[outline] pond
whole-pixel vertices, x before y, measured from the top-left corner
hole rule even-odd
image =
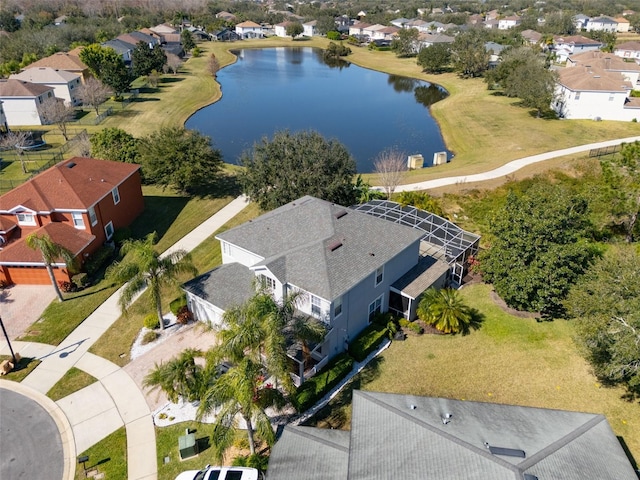
[[[383,150],[394,148],[408,155],[423,154],[426,166],[431,164],[434,153],[446,150],[438,125],[430,114],[428,106],[447,96],[447,92],[439,86],[410,78],[397,76],[366,69],[346,62],[329,64],[323,60],[322,50],[310,48],[282,48],[252,49],[234,51],[239,60],[217,73],[223,95],[221,100],[198,111],[188,119],[185,127],[198,130],[211,138],[215,148],[220,149],[226,162],[238,163],[241,155],[264,137],[272,138],[275,132],[286,129],[291,131],[316,130],[326,138],[336,139],[346,146],[356,161],[359,173],[373,172],[373,160]]]

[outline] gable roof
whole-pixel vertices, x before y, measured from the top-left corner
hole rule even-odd
[[[245,28],[258,28],[262,27],[258,24],[252,21],[243,21],[245,22],[238,23],[236,26],[236,27]]]
[[[565,68],[558,70],[558,83],[573,91],[599,91],[615,93],[626,92],[632,89],[631,83],[625,80],[620,72],[610,72],[600,68],[596,68],[578,65],[578,66]]]
[[[241,264],[235,262],[221,265],[216,268],[194,278],[182,285],[184,290],[216,306],[224,311],[243,304],[247,301],[255,294],[255,290],[254,286],[255,276],[248,268]]]
[[[75,73],[64,70],[58,70],[48,67],[40,67],[36,68],[31,68],[23,71],[17,74],[12,74],[9,78],[25,81],[37,84],[45,84],[49,83],[60,84],[66,84],[80,78],[80,74]]]
[[[599,51],[590,51],[574,55],[568,59],[568,63],[589,66],[609,71],[626,72],[640,72],[640,65],[634,62],[626,62],[621,58],[611,53]]]
[[[0,80],[0,97],[36,97],[45,93],[48,91],[53,91],[52,87],[45,85],[32,83],[17,79]]]
[[[54,210],[85,210],[96,203],[133,174],[139,169],[139,165],[80,157],[76,157],[69,160],[62,161],[8,192],[0,197],[0,212],[7,213],[19,205],[36,212],[50,212]]]
[[[585,478],[597,478],[601,480],[637,480],[634,470],[604,416],[595,414],[427,397],[358,391],[353,392],[352,416],[348,450],[348,467],[323,478],[358,480],[383,478],[422,479],[523,480],[526,474],[542,479],[581,480]],[[297,475],[301,462],[309,473],[343,465],[343,436],[335,435],[328,438],[318,433],[314,439],[309,432],[298,427],[286,427],[282,437],[273,448],[269,463],[268,480],[285,480],[307,477]],[[308,453],[318,447],[324,457],[317,461]],[[511,456],[522,451],[524,457]]]
[[[119,39],[113,39],[100,44],[104,47],[109,47],[116,51],[117,53],[122,54],[129,52],[135,49],[136,45]]]
[[[567,37],[559,36],[554,36],[553,39],[555,44],[562,44],[585,45],[591,45],[595,47],[598,46],[598,47],[603,45],[602,42],[595,40],[579,35],[575,35],[573,36],[565,36]]]
[[[310,196],[305,196],[257,218],[220,234],[217,238],[253,253],[264,259],[252,268],[265,266],[283,283],[289,283],[330,301],[346,292],[408,247],[420,239],[421,233],[413,228],[396,224]]]
[[[41,59],[26,66],[24,70],[43,67],[48,67],[59,70],[76,71],[82,71],[88,68],[78,57],[70,52],[57,52],[57,53]]]
[[[617,24],[617,23],[613,18],[606,16],[601,16],[594,18],[590,19],[588,23],[593,23],[612,24]]]

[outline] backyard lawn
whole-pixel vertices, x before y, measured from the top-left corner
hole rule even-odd
[[[490,285],[476,284],[465,287],[461,292],[467,304],[474,307],[485,317],[480,329],[466,336],[440,336],[436,335],[410,336],[403,342],[393,342],[391,346],[354,380],[352,387],[365,390],[419,395],[580,411],[605,414],[617,436],[621,437],[636,458],[640,458],[640,410],[638,402],[624,400],[624,390],[604,387],[591,375],[588,365],[577,352],[572,339],[574,326],[568,321],[538,322],[534,319],[517,318],[505,312],[495,304],[490,295]],[[335,398],[330,409],[325,409],[312,421],[322,427],[349,428],[350,418],[350,392]]]

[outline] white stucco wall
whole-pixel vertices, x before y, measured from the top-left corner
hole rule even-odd
[[[562,111],[564,118],[571,119],[593,119],[625,121],[630,121],[636,118],[640,121],[638,109],[623,108],[627,97],[627,92],[617,92],[613,93],[605,92],[593,92],[585,91],[579,92],[579,98],[576,99],[576,92],[570,90],[564,87],[560,86],[557,91],[558,97],[564,104]],[[555,108],[557,112],[559,108],[556,104]]]
[[[9,127],[21,126],[42,125],[43,123],[38,110],[36,98],[14,98],[6,97],[2,99],[6,118]]]
[[[240,248],[227,242],[221,241],[222,259],[223,264],[237,262],[247,267],[250,267],[263,260],[263,258],[248,251]]]
[[[193,314],[195,319],[207,323],[213,327],[221,327],[223,324],[223,317],[224,311],[216,307],[194,295],[189,292],[186,292],[187,304],[189,309]]]

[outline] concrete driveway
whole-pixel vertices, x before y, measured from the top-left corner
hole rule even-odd
[[[55,291],[51,285],[13,285],[0,290],[0,314],[10,339],[14,340],[22,335],[28,330],[31,325],[39,319],[45,309],[56,297]]]

